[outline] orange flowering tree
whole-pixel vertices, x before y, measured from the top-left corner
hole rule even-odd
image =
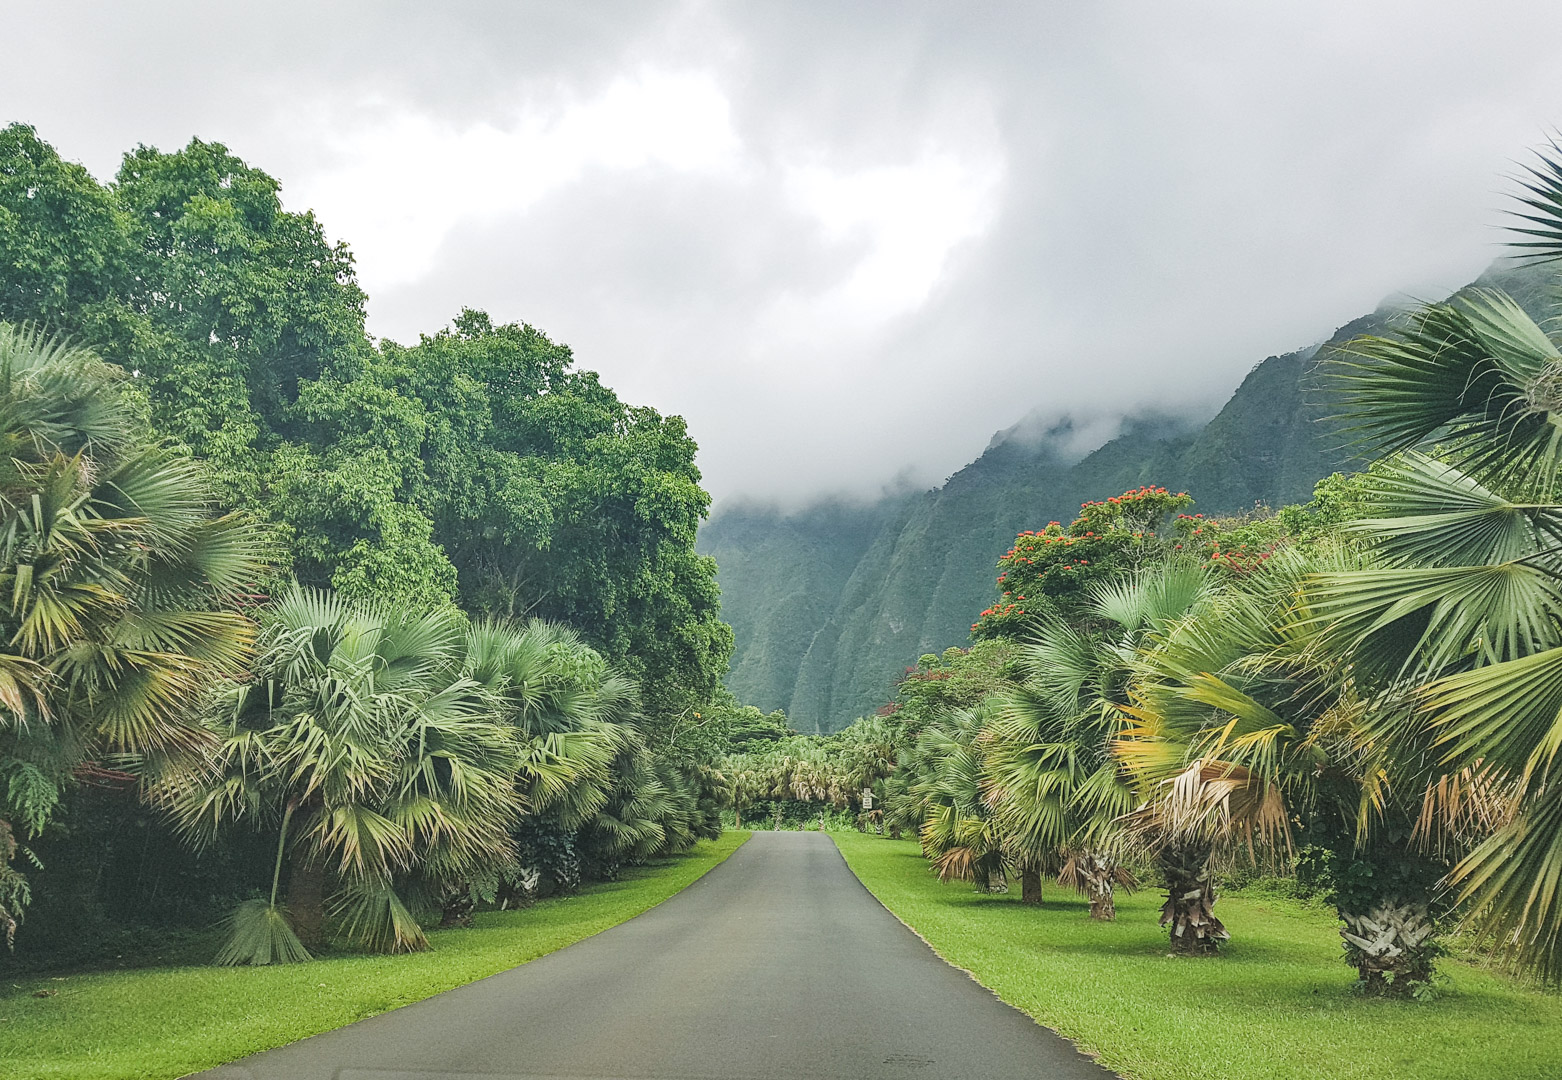
[[[1080,514],[1067,528],[1055,520],[1041,530],[1020,532],[1014,544],[998,561],[1000,598],[971,626],[974,639],[1018,636],[1030,617],[1049,609],[1072,621],[1082,614],[1088,585],[1166,557],[1180,547],[1203,549],[1210,545],[1217,527],[1201,515],[1186,514],[1194,500],[1185,492],[1171,493],[1165,487],[1145,486],[1109,499],[1082,504]]]

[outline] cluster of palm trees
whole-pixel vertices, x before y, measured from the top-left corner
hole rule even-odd
[[[900,726],[881,717],[862,719],[828,738],[797,736],[754,743],[746,752],[730,754],[721,761],[720,777],[735,813],[738,826],[742,828],[744,811],[757,803],[800,802],[842,810],[861,806],[861,795],[893,772],[903,738]]]
[[[1333,535],[1284,548],[1257,567],[1235,570],[1173,562],[1095,587],[1086,616],[1071,621],[1040,615],[1024,651],[1024,677],[1012,691],[927,728],[903,758],[890,813],[915,825],[939,872],[989,886],[1009,868],[1032,882],[1053,871],[1092,895],[1092,913],[1105,918],[1123,852],[1153,859],[1168,887],[1162,918],[1177,949],[1211,953],[1228,935],[1214,911],[1216,861],[1233,851],[1282,860],[1298,852],[1328,872],[1349,960],[1369,991],[1418,992],[1432,975],[1437,920],[1449,914],[1498,951],[1554,981],[1562,976],[1562,350],[1516,301],[1498,290],[1476,289],[1414,311],[1391,335],[1353,340],[1326,371],[1360,443],[1381,456],[1361,483],[1366,512]],[[1562,258],[1562,150],[1552,149],[1526,178],[1521,246],[1530,257]]]
[[[195,845],[213,844],[236,828],[276,835],[271,889],[236,910],[220,963],[266,963],[305,959],[334,935],[371,949],[392,952],[426,948],[425,920],[462,925],[477,902],[525,900],[551,875],[562,884],[578,879],[582,862],[597,874],[689,845],[719,829],[717,779],[651,756],[637,728],[638,690],[570,630],[545,623],[473,622],[457,610],[347,601],[332,593],[293,587],[272,602],[252,592],[268,561],[270,534],[238,515],[217,515],[198,464],[152,437],[134,380],[90,354],[30,330],[0,325],[0,805],[0,928],[12,934],[28,898],[20,845],[50,820],[62,790],[86,777],[137,784]]]
[[[1120,819],[1137,805],[1135,780],[1113,748],[1123,722],[1133,668],[1145,643],[1204,598],[1211,588],[1205,569],[1192,565],[1168,565],[1127,579],[1097,583],[1090,590],[1084,621],[1042,614],[1019,654],[1020,680],[973,708],[950,712],[923,728],[887,789],[886,819],[895,829],[915,829],[941,877],[974,880],[981,889],[1005,889],[1010,869],[1020,877],[1024,902],[1040,902],[1043,877],[1054,874],[1089,897],[1094,918],[1113,919],[1115,889],[1137,884],[1121,860],[1125,845]]]

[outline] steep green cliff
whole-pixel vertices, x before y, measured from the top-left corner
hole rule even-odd
[[[1065,452],[1071,433],[1065,424],[1034,439],[1001,433],[983,455],[935,490],[857,505],[828,501],[790,514],[752,505],[725,506],[702,530],[698,549],[717,558],[724,616],[734,627],[737,648],[726,685],[741,699],[767,710],[785,708],[798,730],[834,731],[888,701],[894,681],[919,655],[965,642],[971,622],[993,597],[994,564],[1020,530],[1074,517],[1080,504],[1150,482],[1190,492],[1205,513],[1228,513],[1307,500],[1317,479],[1351,463],[1341,433],[1327,421],[1317,378],[1318,359],[1335,343],[1382,329],[1392,312],[1381,310],[1342,327],[1322,346],[1268,358],[1253,368],[1218,414],[1202,426],[1179,418],[1144,417],[1128,421],[1120,434],[1081,459]],[[1481,284],[1500,284],[1528,306],[1549,276],[1541,270],[1491,270]]]

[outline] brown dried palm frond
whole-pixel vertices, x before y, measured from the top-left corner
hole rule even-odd
[[[1426,787],[1412,836],[1415,842],[1440,855],[1469,850],[1512,821],[1519,805],[1519,788],[1514,779],[1480,762],[1455,772],[1442,775]]]
[[[1089,886],[1094,875],[1109,876],[1113,887],[1129,893],[1135,892],[1141,886],[1137,876],[1126,866],[1108,854],[1086,851],[1069,851],[1057,876],[1058,883],[1083,895],[1089,895]]]
[[[1151,798],[1122,820],[1127,833],[1135,842],[1149,849],[1184,843],[1240,844],[1253,853],[1257,847],[1292,849],[1290,819],[1282,793],[1276,785],[1263,783],[1245,768],[1225,761],[1198,759],[1169,780],[1161,781]]]

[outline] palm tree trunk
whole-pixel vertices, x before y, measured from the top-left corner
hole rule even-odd
[[[1338,912],[1346,925],[1340,932],[1346,943],[1346,961],[1357,968],[1361,989],[1368,994],[1387,996],[1409,996],[1433,978],[1436,949],[1433,938],[1434,924],[1426,903],[1407,902],[1396,897],[1381,900],[1366,912]]]
[[[1110,853],[1092,852],[1083,857],[1083,874],[1086,886],[1086,893],[1090,906],[1090,918],[1101,921],[1111,921],[1115,919],[1115,887],[1118,867],[1116,857]]]
[[[298,852],[292,861],[287,892],[287,906],[289,920],[300,940],[311,951],[318,950],[324,942],[324,906],[326,875],[323,867],[302,852]]]
[[[1168,898],[1162,909],[1160,925],[1169,927],[1171,947],[1176,951],[1191,955],[1214,955],[1218,950],[1219,941],[1229,939],[1229,934],[1212,910],[1217,899],[1210,862],[1211,850],[1205,845],[1174,845],[1162,851],[1159,862],[1166,879]]]
[[[472,928],[475,902],[472,898],[469,886],[465,882],[454,885],[446,885],[441,896],[441,928]]]
[[[278,842],[274,864],[273,877],[270,894],[269,906],[274,910],[276,909],[282,868],[291,819],[296,809],[296,803],[289,802],[285,809],[280,828]]]
[[[1043,903],[1041,872],[1035,869],[1026,869],[1021,871],[1022,903],[1037,905]]]

